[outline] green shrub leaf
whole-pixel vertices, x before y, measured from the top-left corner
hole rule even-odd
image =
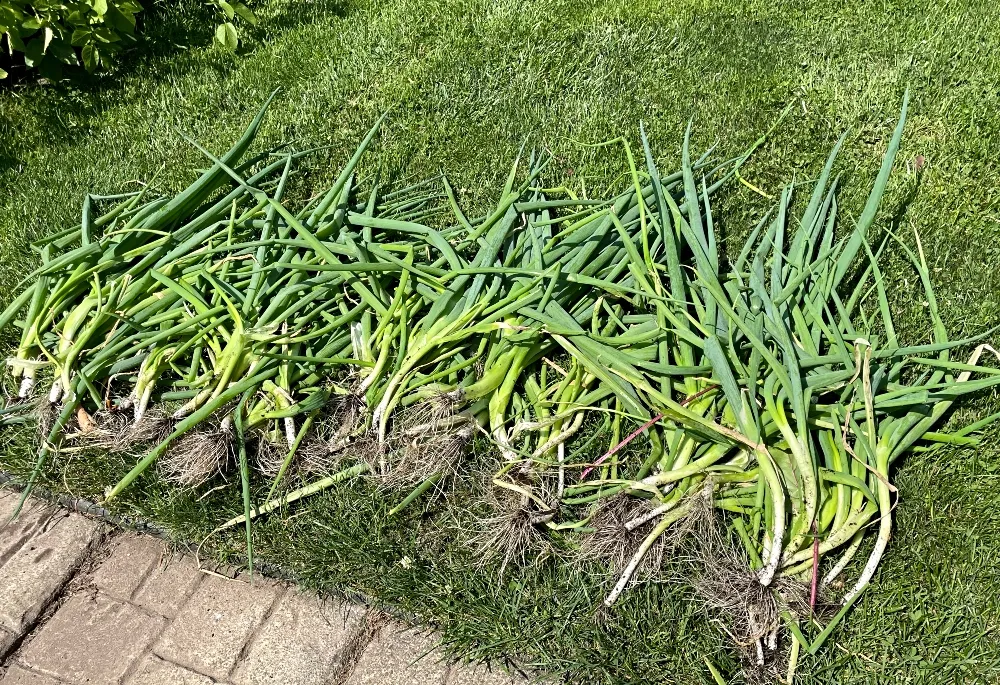
[[[24,52],[26,46],[16,30],[7,32],[8,44],[10,53],[12,56],[14,51]]]
[[[231,20],[235,17],[235,11],[234,7],[230,3],[225,0],[216,0],[218,5],[224,12],[227,18]]]
[[[44,43],[42,37],[35,37],[26,44],[24,52],[24,58],[26,66],[31,67],[36,67],[43,57],[44,47]]]
[[[50,56],[44,56],[38,65],[39,75],[52,81],[57,81],[62,79],[62,63],[58,61]]]
[[[120,36],[108,27],[103,25],[98,25],[93,27],[93,35],[102,42],[108,44],[118,42],[121,40]]]
[[[88,28],[79,28],[74,30],[70,41],[71,45],[78,47],[82,46],[90,42],[91,32]]]
[[[234,6],[235,11],[239,16],[250,24],[255,26],[258,22],[258,19],[254,13],[242,2],[237,2]]]
[[[84,46],[81,52],[84,65],[88,72],[94,72],[96,69],[100,61],[100,55],[98,49],[94,44],[91,43]]]
[[[4,4],[0,6],[0,22],[7,27],[4,31],[5,32],[11,27],[17,25],[24,17],[23,13],[17,7],[10,5]]]
[[[238,34],[234,25],[229,21],[218,26],[215,36],[218,42],[225,46],[229,51],[235,52],[238,46]]]
[[[114,6],[110,6],[105,16],[105,20],[111,24],[112,26],[123,34],[130,36],[134,34],[135,24],[136,20],[134,14],[130,12],[125,12]]]
[[[49,47],[48,53],[64,64],[76,66],[80,63],[76,53],[73,49],[71,45],[64,40],[56,38]]]
[[[108,12],[108,5],[107,0],[93,0],[92,10],[99,16],[102,17]]]

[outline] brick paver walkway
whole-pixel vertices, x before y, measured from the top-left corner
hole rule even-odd
[[[321,600],[286,584],[255,577],[254,583],[202,573],[190,558],[171,555],[162,540],[120,532],[76,514],[34,501],[12,525],[0,532],[0,685],[265,685],[511,685],[528,681],[480,666],[447,663],[433,636],[408,628],[369,608]],[[0,489],[0,522],[6,519],[16,503],[16,495]]]

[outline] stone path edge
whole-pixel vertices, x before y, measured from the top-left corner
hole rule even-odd
[[[176,541],[167,531],[143,520],[119,516],[89,500],[52,491],[36,485],[31,492],[32,497],[43,500],[121,529],[130,530],[158,538],[172,545],[176,545],[192,555],[197,546],[189,542]],[[369,609],[375,609],[414,628],[421,628],[427,626],[414,615],[383,603],[365,593],[354,590],[339,589],[327,592],[332,597],[357,604]],[[254,571],[265,577],[299,584],[298,577],[280,565],[254,558]],[[0,490],[5,488],[23,493],[23,481],[5,471],[0,470]],[[529,675],[519,664],[507,663],[507,667],[524,676]],[[236,554],[232,565],[245,565],[246,559]]]
[[[150,535],[172,543],[174,542],[166,531],[144,521],[116,515],[98,504],[84,498],[78,498],[52,491],[37,485],[32,489],[31,496],[60,506],[67,509],[114,526]],[[23,492],[24,484],[22,480],[5,471],[0,468],[0,489],[5,487],[18,492]],[[194,549],[189,544],[184,546]]]

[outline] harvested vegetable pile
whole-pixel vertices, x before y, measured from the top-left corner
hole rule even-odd
[[[81,224],[34,243],[43,264],[23,280],[0,323],[21,328],[20,345],[7,364],[20,390],[1,415],[6,424],[37,418],[43,435],[30,488],[59,450],[108,450],[135,455],[135,468],[104,495],[111,501],[151,467],[183,488],[204,488],[227,472],[239,472],[245,514],[219,527],[244,526],[252,565],[252,519],[355,477],[378,478],[399,510],[471,473],[465,467],[473,440],[483,436],[495,449],[498,469],[489,479],[495,513],[476,537],[485,557],[505,566],[533,562],[556,535],[615,574],[603,603],[609,609],[631,584],[654,575],[675,557],[696,558],[695,589],[744,654],[750,670],[793,676],[801,649],[815,654],[873,577],[890,538],[894,501],[890,468],[905,452],[944,443],[969,444],[991,417],[950,434],[935,432],[958,397],[998,384],[1000,371],[978,364],[989,346],[981,343],[964,362],[951,360],[951,351],[983,339],[948,340],[920,245],[888,231],[875,249],[868,240],[903,132],[906,104],[869,199],[854,225],[840,227],[833,164],[843,137],[799,208],[790,184],[742,245],[719,246],[710,200],[753,152],[719,164],[691,157],[686,136],[681,170],[661,175],[643,133],[644,171],[623,142],[631,170],[629,190],[605,199],[578,197],[567,188],[543,188],[547,154],[514,165],[494,210],[479,218],[465,215],[445,177],[392,190],[369,178],[362,193],[355,169],[379,126],[370,131],[333,186],[295,209],[285,196],[301,154],[281,148],[247,157],[266,105],[232,149],[219,158],[200,147],[212,165],[180,195],[150,199],[145,193],[85,198]],[[910,346],[897,339],[878,257],[887,248],[908,256],[925,292],[932,334]],[[267,498],[253,502],[251,481],[270,483]],[[863,548],[868,562],[850,563]]]

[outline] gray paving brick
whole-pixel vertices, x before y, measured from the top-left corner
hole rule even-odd
[[[21,663],[29,668],[76,683],[116,683],[153,642],[165,623],[164,619],[146,614],[135,607],[97,594],[81,593],[70,598],[45,624],[22,651],[19,657]]]
[[[70,577],[85,555],[88,547],[97,535],[98,525],[77,514],[67,514],[51,517],[44,530],[27,542],[0,568],[0,626],[20,636],[37,618],[40,613]]]
[[[18,516],[0,532],[0,567],[12,557],[23,545],[29,539],[41,529],[53,512],[53,508],[37,500],[29,499],[25,504]],[[8,520],[15,510],[20,498],[20,493],[0,489],[0,527]]]
[[[234,681],[240,685],[262,685],[280,682],[286,685],[322,685],[328,681],[339,663],[343,647],[358,628],[365,611],[359,607],[348,607],[334,603],[321,603],[319,599],[293,589],[281,598],[273,613],[261,627],[252,642],[245,661],[239,667]]]
[[[195,590],[204,576],[197,568],[192,559],[176,555],[160,561],[147,576],[134,596],[134,603],[147,610],[170,618],[174,617]]]
[[[59,681],[49,676],[32,672],[17,665],[13,665],[0,682],[3,685],[62,685]]]
[[[126,601],[130,600],[142,581],[154,566],[158,564],[163,553],[164,546],[162,542],[151,537],[130,533],[119,538],[112,552],[96,570],[93,578],[94,582],[105,594]]]
[[[367,647],[345,685],[445,685],[449,668],[441,651],[435,648],[436,638],[396,624],[389,624]]]
[[[259,581],[254,585],[239,581],[231,581],[212,576],[207,576],[154,646],[154,651],[158,656],[218,679],[225,679],[233,668],[249,638],[259,625],[279,594],[279,588],[273,584]]]
[[[212,679],[151,655],[147,655],[138,666],[132,676],[125,681],[126,685],[213,685]]]
[[[0,661],[7,655],[17,638],[18,637],[11,632],[3,628],[0,628]]]

